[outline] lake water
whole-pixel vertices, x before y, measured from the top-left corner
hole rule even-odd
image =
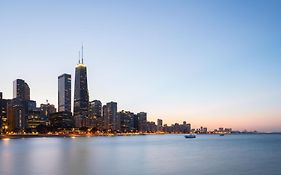
[[[215,135],[198,135],[196,139],[185,139],[183,135],[163,135],[110,137],[74,138],[31,138],[4,140],[0,140],[0,175],[109,175],[113,174],[120,175],[184,175],[188,174],[193,175],[281,175],[281,135],[229,135],[222,137]]]

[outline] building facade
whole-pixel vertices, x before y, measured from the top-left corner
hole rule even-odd
[[[138,120],[139,128],[138,126],[139,132],[147,132],[147,113],[143,112],[141,112],[137,114],[138,118]]]
[[[129,111],[125,111],[121,110],[123,111],[118,112],[118,115],[120,119],[120,131],[123,132],[134,132],[138,130],[138,128],[136,124],[139,121],[135,121],[137,118],[135,114]]]
[[[8,102],[7,107],[8,128],[8,131],[19,132],[23,132],[27,127],[27,115],[26,106],[23,100],[19,98],[15,98]]]
[[[0,133],[3,132],[5,132],[7,130],[8,126],[7,110],[7,106],[10,101],[9,99],[3,99],[3,96],[1,92],[0,95]]]
[[[94,124],[93,128],[94,126],[97,130],[101,130],[103,129],[103,125],[102,110],[102,102],[98,100],[93,100],[95,101],[91,101],[89,107],[89,119],[92,120],[93,126]]]
[[[51,114],[56,112],[56,109],[54,105],[49,103],[45,103],[47,104],[41,104],[40,107],[41,114],[46,116],[49,117],[50,115]]]
[[[24,80],[20,79],[17,79],[13,81],[13,98],[18,98],[24,100],[30,100],[30,89],[28,85]]]
[[[158,132],[162,132],[163,130],[163,120],[161,119],[157,119],[157,130]]]
[[[50,114],[49,121],[50,119],[50,125],[54,128],[59,130],[60,129],[69,129],[74,127],[74,121],[72,115],[72,113],[71,112],[63,111],[61,112],[59,112]]]
[[[119,117],[117,113],[117,103],[115,102],[108,102],[103,108],[103,113],[104,125],[104,129],[108,131],[119,131],[120,129],[120,121]]]
[[[85,64],[83,62],[83,56],[82,59],[82,63],[79,62],[76,66],[75,71],[75,78],[74,97],[74,113],[73,111],[76,127],[82,127],[87,119],[88,114],[89,102],[88,86],[87,79],[87,68]]]
[[[69,74],[63,74],[58,77],[58,111],[61,112],[65,111],[66,112],[71,112],[71,75]]]

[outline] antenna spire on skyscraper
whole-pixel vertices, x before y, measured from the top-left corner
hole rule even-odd
[[[78,64],[80,64],[80,56],[81,58],[80,54],[80,50],[79,52],[79,59]]]
[[[82,64],[84,64],[83,59],[84,58],[83,55],[83,41],[82,44]]]

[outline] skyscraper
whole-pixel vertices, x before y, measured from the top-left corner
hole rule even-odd
[[[14,79],[13,86],[13,98],[19,98],[23,100],[30,100],[30,89],[28,85],[24,80],[20,79],[16,79],[15,81]]]
[[[147,113],[143,112],[141,112],[137,114],[139,123],[139,128],[138,128],[140,132],[146,132],[147,130]]]
[[[82,127],[80,126],[79,125],[79,121],[84,118],[86,118],[88,114],[89,100],[88,88],[87,79],[87,68],[83,61],[83,45],[82,48],[82,62],[80,62],[80,58],[78,64],[76,65],[75,74],[74,101],[74,115],[76,122],[75,122],[77,126],[75,127]],[[77,122],[78,120],[78,124]]]
[[[71,112],[71,75],[69,74],[63,74],[58,77],[58,111],[61,112],[65,111],[66,112]]]
[[[113,131],[117,131],[120,130],[120,121],[119,117],[117,113],[117,103],[115,102],[110,102],[106,104],[107,105],[103,107],[103,114],[105,127],[103,127],[107,130]]]

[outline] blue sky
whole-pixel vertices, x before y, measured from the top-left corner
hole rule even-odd
[[[35,1],[30,0],[19,1],[0,1],[0,58],[1,62],[0,79],[0,89],[6,98],[12,98],[12,81],[17,78],[25,79],[31,89],[31,98],[35,100],[40,104],[47,100],[57,106],[57,76],[63,73],[70,73],[74,76],[75,65],[78,61],[78,51],[84,41],[85,62],[88,67],[88,75],[90,100],[99,99],[104,103],[110,101],[117,101],[119,110],[123,109],[135,112],[144,111],[148,112],[150,121],[161,117],[167,123],[181,122],[185,120],[192,123],[194,127],[206,126],[210,128],[223,127],[232,127],[236,129],[255,129],[265,131],[281,131],[281,29],[281,5],[280,1],[244,0],[177,0],[173,1],[157,0],[126,0],[117,1],[113,0],[93,1]]]

